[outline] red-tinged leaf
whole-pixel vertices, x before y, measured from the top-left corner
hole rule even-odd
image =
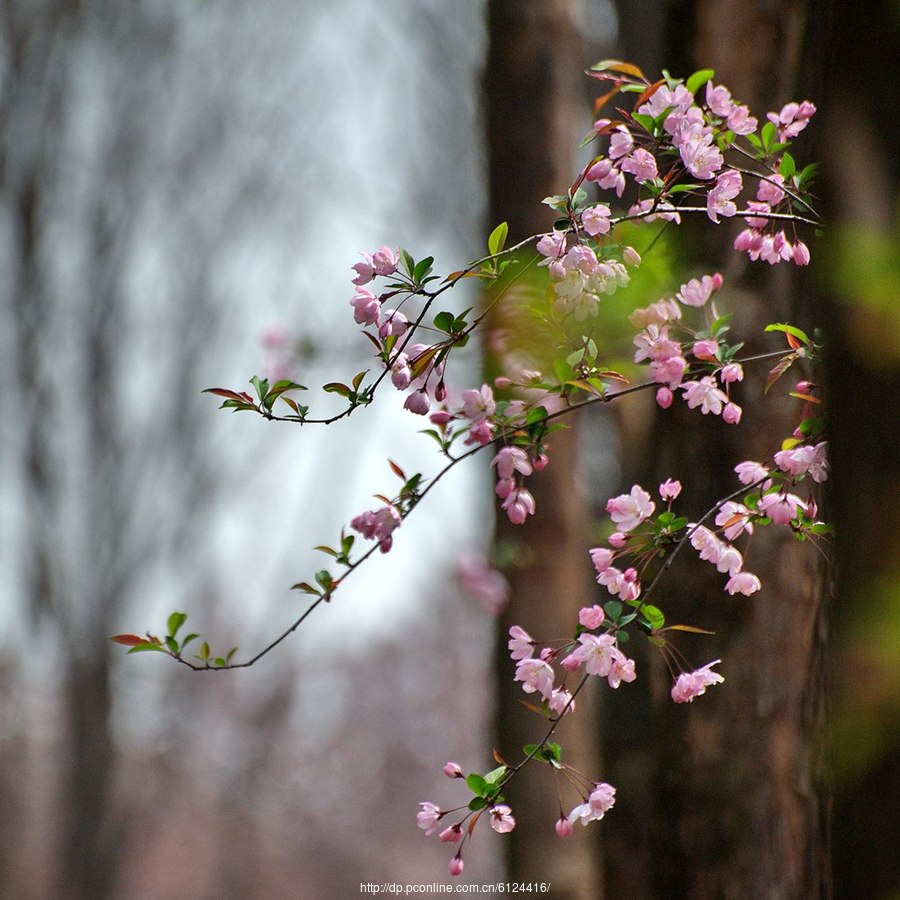
[[[302,582],[292,585],[291,590],[299,590],[305,593],[320,596],[322,592],[305,582]]]
[[[508,765],[504,759],[498,751],[494,747],[492,750],[492,755],[494,759],[498,764],[506,766]]]
[[[404,482],[407,480],[406,476],[402,468],[394,462],[388,458],[388,463],[393,473]]]
[[[768,392],[775,383],[790,367],[797,358],[796,354],[789,354],[781,359],[773,368],[769,373],[766,380],[764,388],[764,394]]]
[[[248,395],[244,393],[239,393],[232,390],[216,388],[203,390],[202,393],[210,393],[214,395],[233,400],[239,403],[248,402],[252,402],[252,398]]]
[[[154,643],[146,641],[142,643],[131,647],[128,651],[129,654],[146,651],[154,651],[165,652],[161,646]]]
[[[330,382],[323,386],[322,390],[326,392],[339,394],[344,397],[348,397],[350,393],[350,388],[346,384],[335,382]]]
[[[822,402],[821,399],[811,395],[807,393],[797,392],[790,392],[789,396],[809,402],[815,404],[819,404]]]
[[[442,283],[446,283],[464,278],[482,277],[481,273],[473,270],[461,270],[449,274],[449,275],[444,278]]]
[[[588,71],[588,74],[595,73],[600,73],[609,71],[629,75],[647,83],[647,79],[641,69],[636,65],[622,61],[613,59],[607,59],[592,65]]]
[[[786,338],[789,345],[792,349],[796,350],[800,348],[801,344],[796,337],[789,332],[785,332]]]
[[[746,514],[735,514],[722,524],[721,526],[723,529],[727,529],[737,524],[746,518]]]
[[[138,635],[130,634],[118,634],[120,635],[110,636],[110,641],[127,646],[133,646],[148,643],[146,638]]]
[[[539,714],[546,717],[546,712],[538,705],[534,704],[522,699],[519,699],[518,702],[523,706],[531,711]]]
[[[614,370],[603,369],[597,373],[597,377],[618,381],[624,384],[630,384],[629,378]]]
[[[423,374],[434,360],[441,348],[441,345],[436,345],[426,349],[412,360],[410,368],[412,380],[415,380]]]
[[[467,836],[470,837],[481,815],[481,810],[472,817],[467,828]]]
[[[594,100],[593,109],[593,114],[596,116],[609,101],[613,97],[621,91],[621,85],[616,85],[614,88]]]
[[[282,396],[281,399],[293,410],[295,414],[299,415],[299,408],[297,403],[291,398],[286,396]]]
[[[634,108],[637,109],[650,99],[662,86],[666,84],[665,79],[661,79],[650,86],[635,100]]]
[[[334,558],[337,558],[339,554],[332,548],[324,545],[320,545],[313,548],[314,550],[322,552]]]
[[[714,632],[687,625],[676,624],[664,627],[659,632],[671,631],[672,630],[691,633],[710,635],[716,634]]]

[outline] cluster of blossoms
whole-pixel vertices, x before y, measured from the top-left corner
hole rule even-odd
[[[393,542],[393,532],[401,525],[402,517],[399,510],[393,504],[387,504],[377,510],[366,511],[353,518],[350,524],[352,529],[361,534],[364,538],[377,541],[381,552],[386,553],[391,549]]]
[[[645,99],[624,122],[602,118],[593,125],[596,134],[610,137],[606,155],[597,156],[584,170],[584,179],[623,197],[627,184],[626,174],[632,176],[638,196],[627,212],[630,218],[667,219],[679,223],[681,214],[673,201],[677,192],[706,193],[706,213],[713,223],[739,214],[737,201],[745,188],[745,176],[757,180],[756,198],[746,203],[747,227],[735,240],[735,248],[772,264],[786,260],[805,266],[810,261],[807,245],[772,225],[779,216],[790,217],[798,201],[804,211],[808,208],[797,196],[803,177],[794,178],[794,163],[788,154],[777,159],[806,126],[816,110],[810,101],[786,104],[779,113],[767,113],[768,123],[756,134],[758,122],[744,105],[734,100],[728,88],[708,80],[702,101],[682,83],[659,82],[644,92]],[[602,204],[582,213],[582,227],[590,236],[610,230],[610,211]],[[562,271],[562,255],[548,238],[544,255],[555,257],[560,282],[578,282],[570,272],[578,266],[574,259]],[[752,171],[727,163],[726,154],[730,152],[757,161],[763,171]],[[687,177],[698,180],[700,184],[684,184]],[[749,146],[738,146],[737,138],[745,140]]]
[[[682,307],[702,308],[723,285],[722,275],[717,273],[690,280],[681,286],[674,299],[665,298],[647,307],[636,310],[630,317],[631,324],[642,329],[634,338],[636,363],[647,363],[654,381],[660,385],[655,398],[660,407],[667,408],[672,405],[676,390],[680,390],[690,409],[699,408],[702,414],[720,415],[727,424],[739,424],[742,409],[730,399],[731,385],[744,379],[743,367],[732,359],[734,351],[721,340],[722,329],[718,332],[694,332],[681,325]],[[689,358],[709,373],[697,378],[687,378],[691,363]],[[674,339],[679,327],[689,339],[683,341]],[[715,319],[715,313],[711,311],[709,319]]]
[[[547,267],[556,297],[554,311],[560,315],[573,314],[576,321],[582,321],[589,316],[597,316],[601,295],[614,293],[618,288],[629,284],[629,275],[623,262],[611,257],[605,257],[585,240],[568,247],[568,234],[564,231],[555,231],[541,237],[536,244],[537,251],[544,257],[539,265]],[[581,213],[581,227],[586,234],[595,237],[609,232],[611,211],[605,203],[585,208]],[[621,250],[626,263],[635,266],[640,264],[640,256],[632,247],[626,247]]]

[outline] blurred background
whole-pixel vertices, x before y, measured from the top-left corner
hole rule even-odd
[[[552,832],[556,801],[549,781],[522,779],[511,798],[520,826],[505,839],[482,828],[466,853],[466,881],[551,880],[554,898],[827,896],[830,849],[837,897],[899,898],[900,794],[900,606],[898,595],[898,163],[900,3],[879,0],[861,17],[849,1],[557,0],[257,0],[1,0],[0,5],[0,774],[0,898],[348,898],[364,883],[446,881],[447,848],[415,828],[419,800],[453,804],[460,795],[439,771],[446,758],[486,772],[494,745],[513,755],[530,726],[497,704],[512,671],[498,646],[512,621],[552,637],[594,593],[585,562],[606,497],[639,479],[703,471],[712,493],[739,447],[705,421],[702,435],[722,452],[722,468],[692,454],[697,418],[662,425],[645,406],[591,414],[553,443],[553,463],[534,485],[543,517],[515,535],[495,520],[485,465],[458,469],[397,536],[393,552],[372,562],[276,652],[242,672],[193,674],[151,653],[127,657],[109,634],[155,629],[177,608],[215,647],[248,656],[295,620],[306,604],[289,586],[321,566],[310,546],[333,541],[343,524],[397,484],[385,460],[428,475],[437,463],[417,420],[390,397],[330,429],[299,428],[221,412],[204,387],[242,388],[252,374],[294,378],[313,387],[373,364],[351,321],[351,268],[361,250],[400,244],[446,273],[479,256],[491,226],[506,219],[514,239],[552,226],[540,199],[569,186],[597,91],[582,70],[607,55],[684,75],[705,64],[758,114],[808,96],[820,107],[801,151],[824,164],[818,190],[829,227],[807,273],[757,273],[727,254],[733,231],[665,247],[659,277],[722,266],[747,325],[789,315],[801,324],[823,323],[830,338],[827,383],[834,476],[825,512],[843,530],[835,569],[808,567],[755,604],[691,611],[736,632],[731,700],[715,697],[689,727],[659,709],[666,676],[645,660],[646,686],[579,712],[564,743],[587,772],[621,786],[616,816],[561,845]],[[463,589],[456,572],[465,553],[503,565],[514,599],[499,617]],[[481,384],[487,346],[454,371],[457,388]],[[758,428],[761,455],[783,438],[794,408]],[[764,545],[775,578],[793,549]],[[669,449],[655,459],[634,450],[646,441]],[[480,301],[472,291],[454,299],[460,309]],[[612,357],[628,348],[609,337]]]

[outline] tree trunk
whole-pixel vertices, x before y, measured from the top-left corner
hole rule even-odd
[[[509,222],[510,242],[551,229],[550,213],[540,200],[565,188],[574,176],[573,148],[584,122],[583,79],[576,16],[578,5],[570,0],[498,0],[490,3],[490,46],[485,85],[489,154],[491,223]],[[519,758],[523,745],[541,738],[547,723],[521,705],[521,686],[512,682],[513,668],[506,649],[508,627],[516,623],[536,637],[549,639],[570,634],[578,611],[592,591],[587,560],[589,520],[583,496],[575,481],[577,430],[573,429],[553,435],[548,469],[527,479],[538,508],[538,515],[524,526],[512,527],[503,520],[498,527],[499,543],[514,548],[514,563],[508,569],[513,601],[499,621],[498,652],[499,708],[497,725],[498,747],[511,763]],[[560,843],[553,830],[560,811],[549,766],[529,765],[512,781],[507,800],[522,812],[506,846],[509,879],[519,882],[551,882],[553,897],[565,900],[600,898],[597,830],[579,828],[572,837]],[[565,762],[597,778],[596,722],[587,699],[579,702],[578,714],[560,728]],[[567,809],[578,801],[563,794]]]

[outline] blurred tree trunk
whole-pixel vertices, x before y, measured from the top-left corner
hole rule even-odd
[[[673,706],[668,694],[671,678],[657,653],[646,661],[655,672],[640,746],[620,743],[613,778],[626,795],[633,789],[642,804],[621,817],[623,829],[610,829],[610,893],[651,898],[789,898],[830,896],[827,815],[820,743],[825,691],[824,666],[826,575],[822,557],[808,544],[798,543],[789,530],[770,528],[753,536],[746,567],[760,577],[764,590],[750,598],[723,595],[721,576],[705,564],[677,565],[665,590],[665,609],[680,620],[716,632],[714,639],[681,634],[676,643],[693,667],[721,657],[726,684],[689,708]],[[706,66],[759,116],[816,89],[800,76],[809,4],[793,0],[761,4],[750,0],[696,0],[691,4],[669,5],[670,57],[657,62],[681,74]],[[672,476],[686,484],[680,502],[690,515],[699,516],[737,486],[732,468],[741,459],[767,460],[796,427],[801,403],[786,397],[787,385],[805,375],[798,369],[764,398],[765,371],[753,370],[737,396],[744,409],[743,423],[736,429],[678,405],[657,418],[649,443],[654,455],[634,462],[631,474],[648,486]],[[745,354],[772,347],[761,332],[769,322],[791,322],[808,329],[814,324],[807,273],[746,263],[731,248],[735,225],[712,229],[704,222],[695,238],[701,254],[695,262],[705,272],[724,271],[734,333],[747,338]],[[609,705],[618,715],[635,715],[622,705],[634,702],[625,696],[611,698]]]
[[[495,0],[489,3],[490,48],[485,81],[490,178],[490,223],[509,222],[511,242],[550,229],[549,211],[540,202],[546,195],[560,192],[571,182],[575,164],[573,150],[586,113],[577,16],[580,5],[572,0]],[[521,686],[512,682],[513,669],[506,648],[508,626],[518,624],[534,636],[548,639],[570,634],[577,612],[593,589],[586,561],[590,517],[575,479],[577,428],[553,435],[548,469],[527,479],[539,511],[525,526],[512,527],[504,520],[498,525],[498,540],[514,549],[514,561],[507,571],[512,587],[513,602],[499,621],[498,670],[499,689],[498,748],[511,762],[519,758],[523,744],[541,738],[546,722],[520,705]],[[549,768],[533,764],[514,780],[507,799],[522,812],[507,843],[508,878],[516,881],[551,882],[553,896],[562,900],[600,898],[596,830],[578,828],[572,837],[560,843],[553,830],[560,811]],[[597,724],[587,700],[579,701],[579,713],[560,729],[565,761],[591,776],[597,774]]]

